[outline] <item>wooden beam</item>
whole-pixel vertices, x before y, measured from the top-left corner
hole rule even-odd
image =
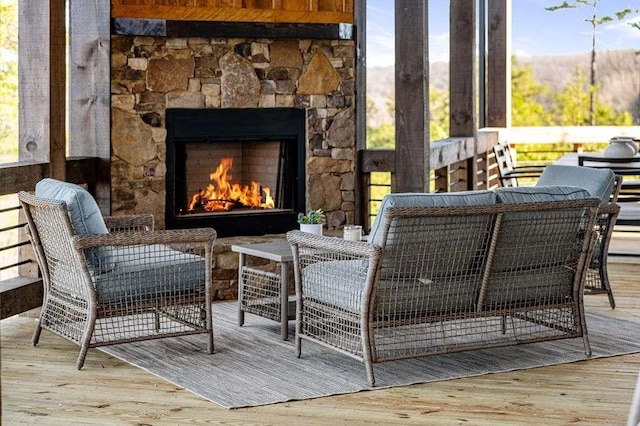
[[[94,189],[94,194],[103,214],[108,215],[111,211],[110,182],[110,112],[110,77],[110,0],[94,0],[90,2],[70,1],[69,53],[69,73],[70,77],[69,92],[69,155],[76,157],[97,157],[95,175],[92,181],[96,183]]]
[[[41,278],[36,278],[16,277],[7,280],[3,280],[0,290],[0,319],[4,319],[38,307],[42,305],[43,293],[43,284]]]
[[[113,18],[112,23],[112,34],[124,35],[152,36],[163,37],[199,37],[232,38],[236,37],[247,38],[290,38],[329,39],[333,40],[340,39],[346,40],[353,38],[353,25],[344,23],[332,24],[306,23],[278,23],[191,21],[155,19],[123,18]]]
[[[450,2],[450,126],[450,137],[457,137],[473,136],[477,128],[476,99],[476,0],[459,0]],[[477,162],[475,156],[467,161],[466,190],[476,189],[477,183]],[[455,188],[459,188],[463,185],[459,184]],[[457,175],[462,179],[462,174]]]
[[[487,87],[487,110],[486,127],[511,127],[511,64],[510,41],[511,0],[488,0],[488,38],[487,77],[486,81]]]
[[[355,104],[355,138],[356,152],[358,153],[366,149],[367,133],[367,129],[366,122],[367,118],[366,109],[366,36],[366,2],[361,1],[355,3],[355,20],[356,32],[355,36],[356,68],[355,85],[356,83]],[[368,202],[369,196],[369,186],[363,177],[361,160],[358,156],[358,160],[355,163],[354,171],[356,178],[354,182],[355,208],[354,214],[355,218],[355,223],[363,225],[368,232],[369,226],[368,216],[369,210]]]
[[[152,7],[144,5],[129,5],[113,4],[111,8],[111,18],[140,18],[197,21],[238,22],[289,23],[353,23],[353,11],[317,11],[317,7],[313,10],[252,9],[244,8],[220,7],[163,6],[157,5]]]
[[[429,132],[428,101],[429,95],[428,78],[429,70],[428,63],[427,0],[395,0],[395,7],[395,75],[396,129],[396,155],[394,192],[429,192]]]
[[[67,57],[66,52],[66,21],[65,14],[66,0],[49,0],[49,60],[50,64],[49,95],[50,123],[49,121],[50,147],[49,159],[50,167],[49,176],[61,180],[66,180],[66,113],[67,109],[66,104],[66,65],[67,61],[62,59]]]
[[[395,157],[395,150],[364,150],[359,152],[360,156],[360,166],[362,173],[381,172],[389,172],[394,173],[396,165]]]
[[[39,0],[22,0],[18,2],[19,72],[19,161],[49,162],[50,135],[49,131],[50,113],[49,101],[50,97],[50,71],[49,30],[49,2],[43,2]],[[59,61],[64,64],[64,60]]]
[[[450,2],[450,80],[449,84],[450,98],[450,137],[456,137],[473,136],[476,129],[475,119],[476,115],[475,103],[476,97],[475,83],[476,73],[476,47],[475,16],[476,4],[475,0],[458,0]]]
[[[48,176],[49,164],[45,162],[22,162],[18,163],[10,163],[0,164],[0,195],[14,194],[22,190],[29,191],[33,190],[38,181]],[[95,158],[68,158],[65,168],[67,172],[67,181],[79,184],[85,184],[93,185],[97,181],[97,177],[99,166],[99,159]]]

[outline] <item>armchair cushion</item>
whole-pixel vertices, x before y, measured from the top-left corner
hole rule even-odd
[[[73,228],[76,234],[83,235],[94,235],[107,234],[108,230],[106,226],[98,205],[90,193],[78,185],[49,178],[45,178],[37,183],[35,194],[38,197],[65,202]]]
[[[112,246],[110,252],[110,264],[106,265],[106,273],[94,274],[95,285],[98,301],[103,304],[111,302],[121,303],[128,298],[134,297],[138,300],[155,300],[160,295],[164,296],[185,294],[191,291],[200,289],[204,292],[205,274],[205,259],[199,256],[178,251],[166,246],[157,244],[145,246],[141,245],[131,246]],[[167,275],[171,275],[174,279],[166,280]]]
[[[65,202],[73,230],[77,235],[97,235],[108,234],[109,232],[99,208],[95,200],[91,194],[83,188],[76,184],[65,182],[50,178],[45,178],[37,183],[35,193],[37,197]],[[95,272],[96,269],[101,268],[101,264],[110,262],[110,250],[106,247],[90,248],[85,251],[88,266],[91,272]]]
[[[578,166],[552,165],[548,165],[540,177],[536,185],[537,186],[566,185],[576,186],[585,189],[594,197],[600,198],[602,203],[608,203],[611,194],[615,184],[615,173],[610,169],[600,169]]]

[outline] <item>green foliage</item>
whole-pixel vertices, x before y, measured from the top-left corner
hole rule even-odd
[[[367,126],[367,145],[368,149],[393,149],[395,146],[395,127],[388,123],[384,123],[376,128]]]
[[[447,91],[443,90],[431,89],[429,99],[430,97],[430,137],[431,141],[447,138],[449,133],[449,99]],[[395,145],[395,125],[391,123],[384,123],[377,127],[367,125],[367,149],[394,149]],[[395,115],[395,98],[393,94],[390,94],[386,101],[386,106],[393,118]],[[371,99],[367,99],[366,103],[367,107],[367,114],[373,114],[377,110]]]
[[[512,126],[544,126],[552,124],[548,113],[545,109],[541,102],[548,93],[548,85],[542,85],[534,80],[533,75],[532,64],[527,64],[521,67],[514,56],[512,59],[512,78],[511,82],[512,100]]]
[[[449,134],[449,114],[450,108],[448,92],[444,90],[431,89],[429,94],[430,130],[430,138],[432,141],[447,138]]]
[[[573,79],[569,81],[561,92],[549,93],[548,85],[542,85],[534,80],[530,64],[520,65],[514,58],[512,68],[512,126],[577,126],[590,125],[589,110],[590,106],[591,90],[593,90],[596,122],[600,125],[606,125],[625,126],[634,124],[630,112],[618,112],[612,107],[601,103],[597,96],[598,86],[591,87],[585,74],[580,68],[576,69]]]
[[[18,55],[17,1],[0,0],[0,118],[0,162],[17,161],[18,143]]]
[[[597,97],[598,90],[598,86],[592,86],[587,82],[587,77],[581,69],[577,68],[572,81],[568,82],[563,91],[552,95],[552,104],[551,111],[553,125],[570,126],[586,126],[590,125],[589,111],[590,99],[592,95],[592,90],[595,97],[595,106],[594,111],[596,122],[600,125],[616,125],[623,126],[632,125],[632,115],[628,112],[616,112],[612,107],[602,104]]]
[[[298,214],[298,223],[303,224],[323,224],[325,221],[325,215],[322,209],[316,209],[314,210],[310,210],[307,214],[301,213]]]

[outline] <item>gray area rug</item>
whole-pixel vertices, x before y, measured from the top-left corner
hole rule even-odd
[[[236,408],[270,404],[293,400],[300,400],[372,389],[368,384],[363,364],[319,345],[302,341],[302,358],[296,358],[293,337],[288,341],[281,341],[279,323],[247,314],[243,328],[237,325],[237,305],[234,301],[213,304],[214,320],[215,354],[207,354],[206,336],[200,335],[132,343],[100,348],[104,352],[151,373],[226,408]],[[375,364],[376,389],[445,380],[573,362],[585,359],[582,340],[579,338],[434,356]],[[586,315],[593,358],[640,352],[640,324],[602,315]],[[294,322],[290,322],[291,336]]]

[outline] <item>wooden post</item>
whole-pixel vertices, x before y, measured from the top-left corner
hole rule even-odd
[[[61,180],[66,180],[66,90],[66,39],[65,0],[49,0],[49,54],[50,70],[49,88],[50,122],[49,126],[50,142],[49,165],[49,176]]]
[[[110,0],[96,0],[89,2],[74,0],[70,1],[70,28],[69,32],[70,48],[69,72],[70,76],[69,93],[69,150],[71,156],[99,158],[98,179],[95,188],[91,188],[101,209],[103,214],[110,214],[110,4]]]
[[[49,162],[48,175],[63,180],[66,176],[66,47],[65,0],[53,0],[44,3],[38,0],[20,0],[19,5],[19,125],[19,161],[28,161]]]
[[[429,192],[429,128],[428,105],[429,94],[428,81],[428,65],[427,0],[395,0],[395,53],[396,57],[395,66],[396,146],[394,192]]]
[[[450,137],[463,137],[474,136],[476,131],[476,85],[475,81],[476,75],[476,33],[475,29],[476,21],[476,0],[458,0],[450,2],[450,122]],[[476,189],[476,162],[477,148],[474,157],[467,162],[468,171],[467,176],[467,189]]]
[[[18,86],[19,96],[19,161],[26,161],[49,162],[49,123],[50,119],[49,96],[50,77],[49,44],[49,3],[38,0],[22,0],[18,2],[19,8],[18,18],[19,44],[19,82]]]
[[[369,230],[369,223],[368,219],[369,209],[368,203],[369,199],[369,179],[370,175],[362,173],[361,157],[360,153],[366,149],[366,140],[367,136],[366,129],[366,65],[365,61],[366,55],[366,8],[365,2],[356,2],[355,7],[354,16],[356,27],[355,47],[356,51],[356,84],[355,107],[356,126],[355,133],[356,157],[354,171],[354,182],[355,204],[354,221],[358,224],[364,225],[365,232]]]
[[[510,127],[511,123],[511,69],[510,34],[511,0],[488,0],[488,58],[486,83],[487,87],[487,117],[486,126],[491,127]]]

